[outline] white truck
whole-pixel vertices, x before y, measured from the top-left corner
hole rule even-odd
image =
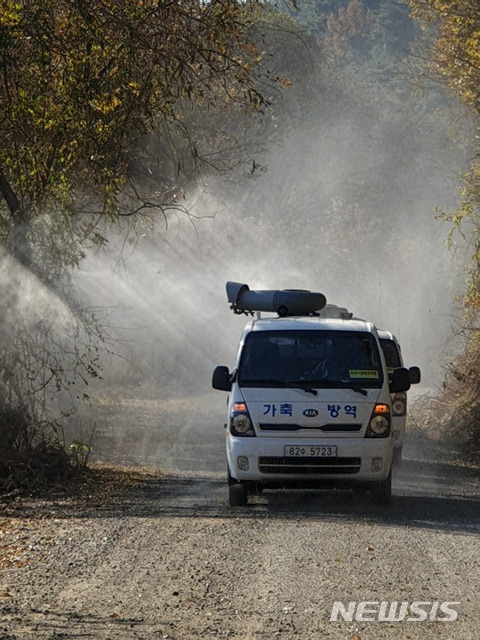
[[[394,444],[393,461],[395,465],[401,463],[407,416],[407,394],[404,390],[403,392],[396,392],[392,394],[392,428]],[[384,354],[388,374],[390,377],[395,369],[404,366],[402,354],[400,345],[396,337],[393,333],[379,329],[378,332],[381,346]],[[416,384],[420,382],[421,376],[420,369],[414,366],[409,368],[410,384]]]
[[[225,366],[215,367],[212,383],[214,389],[229,391],[226,442],[230,506],[247,505],[249,494],[271,488],[298,488],[361,487],[369,489],[374,502],[389,503],[391,495],[393,446],[392,423],[392,393],[407,391],[410,386],[409,371],[403,367],[395,368],[389,377],[377,330],[374,325],[363,320],[320,317],[319,313],[327,302],[322,294],[296,290],[274,291],[252,291],[244,284],[227,282],[227,297],[235,313],[276,312],[278,317],[254,319],[245,326],[232,372]]]

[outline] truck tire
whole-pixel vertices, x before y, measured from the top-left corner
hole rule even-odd
[[[392,496],[392,470],[390,469],[389,475],[384,480],[372,483],[370,487],[371,493],[371,499],[374,504],[382,505],[386,505],[390,504]]]
[[[246,487],[238,483],[236,484],[229,485],[229,503],[231,507],[243,506],[247,505],[248,499],[248,493]]]

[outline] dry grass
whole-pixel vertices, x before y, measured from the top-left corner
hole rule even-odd
[[[480,346],[474,347],[470,346],[463,355],[457,357],[452,363],[445,379],[442,391],[435,395],[428,395],[418,398],[411,406],[409,419],[412,430],[436,443],[441,447],[469,463],[480,465]]]

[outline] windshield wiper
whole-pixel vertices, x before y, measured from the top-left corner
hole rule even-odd
[[[318,396],[318,391],[314,387],[341,388],[345,388],[350,389],[364,396],[366,396],[368,392],[358,385],[354,385],[345,381],[331,380],[327,379],[321,380],[308,380],[286,381],[273,378],[268,378],[264,379],[249,379],[241,380],[240,384],[249,384],[261,386],[263,384],[289,388],[300,389],[315,396]]]
[[[318,395],[317,390],[312,388],[303,386],[304,381],[300,381],[294,382],[281,380],[272,378],[266,379],[250,379],[242,380],[239,384],[253,384],[261,386],[262,384],[275,385],[281,387],[291,388],[298,389],[302,390],[315,396]]]
[[[358,385],[354,385],[348,382],[336,380],[323,379],[325,380],[306,380],[301,382],[320,387],[337,388],[347,388],[366,396],[368,392],[362,388]]]
[[[349,386],[348,388],[353,390],[355,392],[362,394],[363,396],[367,396],[368,392],[364,389],[359,386]]]

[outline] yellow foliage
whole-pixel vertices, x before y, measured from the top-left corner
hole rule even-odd
[[[413,17],[435,24],[438,28],[438,36],[435,46],[434,63],[437,70],[449,79],[449,85],[456,90],[464,102],[470,105],[480,115],[480,5],[477,0],[457,0],[448,2],[441,0],[410,0]]]
[[[93,108],[101,113],[106,114],[110,113],[122,104],[120,99],[116,95],[110,96],[105,94],[91,101],[90,103]]]
[[[0,15],[2,75],[0,94],[0,163],[13,190],[34,213],[46,203],[62,202],[67,188],[73,194],[77,185],[98,199],[100,209],[104,198],[110,213],[116,208],[115,195],[121,187],[127,168],[123,156],[133,138],[151,129],[182,118],[186,104],[242,110],[246,108],[259,109],[265,101],[257,89],[256,71],[262,56],[250,40],[249,28],[263,9],[257,0],[245,3],[234,0],[203,2],[192,0],[162,4],[155,0],[93,0],[0,0]],[[10,208],[0,195],[0,214]],[[103,169],[115,167],[112,176]],[[112,186],[115,193],[104,189]]]
[[[9,0],[0,0],[0,27],[13,27],[17,25],[20,21],[20,14],[22,7],[22,3],[20,2]]]
[[[129,81],[128,86],[133,94],[136,96],[140,95],[140,89],[139,85],[135,82],[130,82]]]
[[[476,0],[453,0],[448,2],[441,0],[409,0],[414,17],[436,25],[437,29],[437,36],[432,53],[432,67],[446,77],[448,87],[456,92],[477,117],[477,126],[480,115],[480,3]],[[469,370],[477,371],[480,363],[480,351],[478,347],[480,312],[480,163],[475,162],[465,176],[461,196],[461,202],[457,211],[441,217],[450,223],[451,227],[447,242],[448,246],[454,246],[454,238],[459,237],[469,251],[469,260],[466,267],[465,291],[462,297],[464,316],[463,330],[467,339],[467,352],[470,358]],[[472,389],[476,404],[466,400],[465,406],[478,407],[478,384]],[[472,141],[478,151],[479,136],[474,134]],[[473,422],[478,433],[478,421],[476,417]],[[462,372],[462,382],[466,378]],[[476,441],[480,443],[480,437],[476,437]]]

